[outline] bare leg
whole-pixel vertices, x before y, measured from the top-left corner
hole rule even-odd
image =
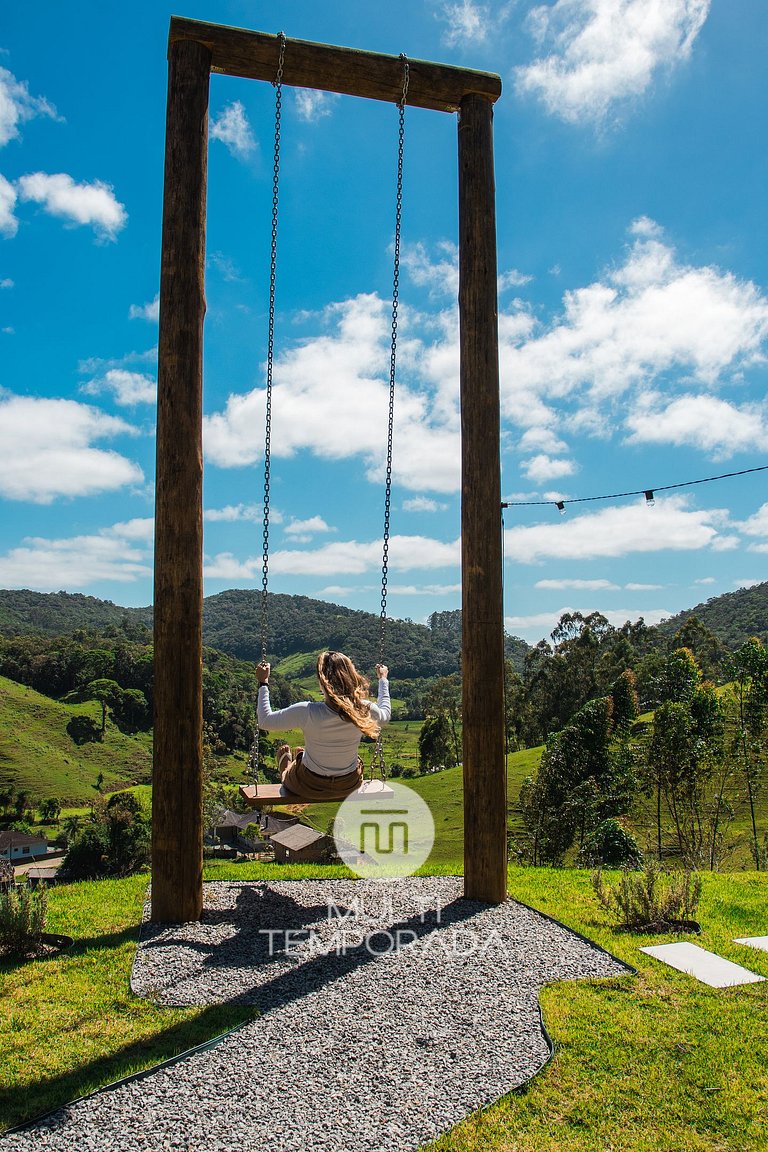
[[[293,761],[289,745],[286,743],[279,745],[276,751],[278,768],[282,780],[292,765]]]

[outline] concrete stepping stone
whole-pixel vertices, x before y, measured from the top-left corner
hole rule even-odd
[[[689,974],[701,982],[713,987],[728,987],[762,981],[766,978],[690,942],[679,942],[662,945],[642,947],[640,950],[679,971]]]
[[[734,942],[741,944],[764,951],[768,951],[768,936],[764,935],[765,936],[759,936],[735,939]]]

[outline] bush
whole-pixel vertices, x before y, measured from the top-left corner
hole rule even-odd
[[[47,906],[47,895],[44,887],[33,888],[26,882],[0,892],[0,949],[10,956],[25,956],[37,949],[45,929]]]
[[[102,798],[94,802],[93,821],[76,833],[71,843],[63,865],[67,876],[77,880],[107,875],[125,876],[148,864],[150,849],[150,829],[149,820],[140,801],[131,792],[119,792],[111,795],[106,804]]]
[[[642,861],[642,853],[634,836],[615,818],[610,818],[601,822],[584,842],[580,854],[580,863],[614,867],[623,867],[638,868]]]
[[[635,930],[657,930],[691,923],[698,908],[702,887],[701,878],[689,870],[673,872],[663,870],[655,860],[649,856],[641,872],[623,871],[616,885],[608,886],[600,869],[592,873],[593,888],[602,907],[614,917],[618,927]]]
[[[106,827],[99,824],[90,824],[77,832],[70,845],[62,867],[68,879],[91,879],[107,873],[109,860],[109,841]]]

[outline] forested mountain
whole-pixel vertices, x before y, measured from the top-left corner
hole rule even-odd
[[[736,650],[752,636],[756,636],[768,645],[768,581],[749,588],[744,588],[712,598],[663,621],[655,630],[666,640],[671,639],[690,617],[694,616],[707,628],[713,632],[725,647],[732,651]]]
[[[268,600],[269,653],[279,659],[298,652],[311,652],[323,647],[345,651],[363,668],[372,668],[379,658],[380,619],[378,615],[300,596],[272,594]],[[385,635],[385,658],[396,670],[397,678],[421,678],[458,672],[461,643],[461,611],[433,613],[427,625],[396,619],[387,620]],[[204,605],[204,639],[207,644],[242,659],[253,660],[260,657],[261,592],[230,590],[206,599]],[[507,637],[507,654],[520,669],[529,646],[521,639]]]
[[[58,635],[68,634],[80,629],[99,631],[109,627],[121,626],[125,620],[152,626],[152,608],[124,608],[111,602],[80,594],[72,594],[61,591],[56,593],[43,593],[25,590],[0,590],[0,635],[10,636],[31,633]]]
[[[345,651],[365,669],[371,669],[379,658],[380,616],[301,596],[270,594],[268,598],[269,637],[268,646],[269,656],[278,660],[298,652],[310,653],[324,647]],[[125,608],[91,597],[63,593],[46,594],[22,590],[0,590],[0,634],[11,636],[32,633],[64,636],[82,629],[96,632],[115,627],[129,634],[152,622],[152,608]],[[461,643],[461,611],[433,613],[428,626],[391,618],[386,625],[385,656],[399,679],[420,679],[457,673]],[[261,591],[231,590],[204,599],[204,644],[240,659],[254,661],[261,656]],[[506,637],[506,654],[520,671],[529,646],[518,638]]]

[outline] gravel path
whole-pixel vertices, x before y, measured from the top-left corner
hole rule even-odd
[[[207,1004],[224,1001],[256,1005],[263,1014],[215,1046],[62,1109],[22,1132],[0,1137],[0,1149],[17,1152],[45,1149],[91,1152],[181,1149],[187,1152],[229,1152],[247,1146],[298,1152],[408,1152],[425,1144],[469,1114],[529,1080],[549,1058],[549,1045],[541,1025],[537,993],[542,985],[558,980],[617,976],[632,970],[585,939],[512,900],[494,907],[462,898],[460,877],[413,877],[395,882],[330,880],[206,884],[204,921],[179,927],[144,925],[132,977],[132,990],[167,1005]]]

